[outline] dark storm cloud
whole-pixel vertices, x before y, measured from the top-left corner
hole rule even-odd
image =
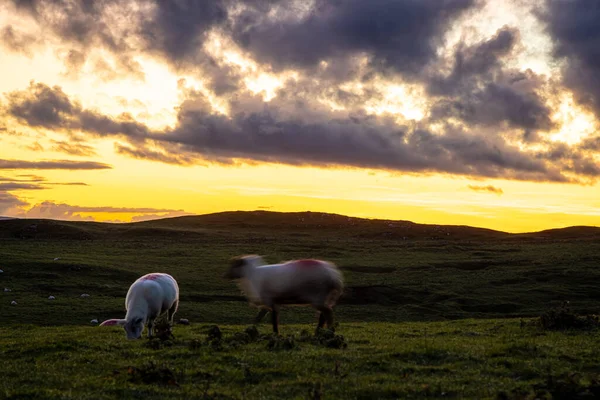
[[[178,125],[175,129],[151,136],[157,143],[164,142],[179,145],[181,151],[201,154],[206,160],[218,160],[245,159],[294,165],[345,166],[416,172],[436,172],[467,175],[532,180],[569,181],[558,169],[498,139],[471,135],[451,127],[442,135],[433,134],[425,129],[411,129],[399,126],[393,121],[371,116],[358,116],[320,121],[309,121],[298,118],[287,118],[279,114],[277,109],[266,108],[262,111],[249,113],[240,112],[231,118],[211,114],[198,110],[181,110]]]
[[[542,13],[542,19],[547,23],[547,30],[554,41],[554,57],[565,61],[564,70],[564,81],[566,85],[575,91],[579,102],[588,106],[600,117],[600,22],[600,2],[584,0],[546,0],[547,9]]]
[[[139,8],[135,2],[120,2],[116,0],[93,1],[87,0],[54,0],[50,1],[36,0],[11,0],[18,12],[33,18],[44,33],[51,32],[59,38],[62,43],[72,47],[65,61],[68,67],[80,67],[87,58],[90,51],[97,48],[103,48],[110,52],[115,58],[119,70],[139,77],[143,75],[140,66],[132,59],[132,52],[135,48],[135,41],[137,40],[138,20],[144,16],[138,13]]]
[[[463,92],[470,89],[478,83],[479,78],[485,78],[489,79],[493,78],[490,74],[502,66],[501,62],[502,58],[510,53],[518,40],[519,34],[515,29],[509,27],[505,27],[501,29],[491,38],[474,45],[466,47],[461,43],[454,52],[452,72],[447,76],[433,76],[428,83],[428,89],[431,95],[449,95]]]
[[[77,75],[95,49],[105,49],[116,59],[115,67],[98,56],[91,63],[98,78],[109,80],[127,74],[143,79],[143,71],[134,59],[141,54],[157,55],[174,67],[195,71],[217,95],[233,92],[240,84],[240,71],[235,67],[211,58],[204,47],[209,32],[214,30],[232,39],[253,58],[271,68],[314,68],[323,60],[328,62],[327,70],[319,72],[325,79],[348,80],[357,73],[354,63],[356,56],[369,56],[371,72],[389,70],[415,77],[426,64],[435,59],[437,47],[450,23],[467,10],[474,9],[480,0],[355,0],[333,1],[317,0],[307,13],[304,9],[310,4],[289,0],[248,0],[244,1],[222,0],[181,0],[177,1],[147,0],[120,2],[116,0],[94,1],[75,0],[31,1],[12,0],[19,13],[33,18],[43,33],[51,32],[63,45],[63,59],[69,73]],[[30,45],[27,40],[10,40],[23,49]]]
[[[71,101],[59,86],[50,87],[42,83],[31,82],[27,90],[12,92],[6,95],[8,103],[4,108],[6,113],[33,127],[40,127],[52,129],[68,129],[81,130],[102,136],[122,134],[132,138],[140,138],[148,135],[148,129],[145,125],[138,122],[128,115],[122,115],[120,119],[111,118],[92,110],[83,109],[79,103]]]
[[[364,53],[371,57],[372,65],[379,69],[391,69],[395,71],[415,74],[429,61],[435,57],[436,42],[452,20],[475,4],[475,0],[366,0],[325,1],[318,0],[306,17],[298,20],[294,14],[282,19],[274,19],[256,9],[248,10],[233,24],[233,37],[242,47],[251,52],[256,59],[279,68],[302,68],[313,67],[321,61]]]
[[[500,188],[496,187],[492,185],[483,186],[477,185],[468,185],[467,187],[471,190],[481,192],[487,192],[496,194],[500,195],[503,194],[503,190]]]
[[[145,42],[145,46],[151,51],[157,51],[165,56],[169,60],[177,62],[194,57],[202,47],[207,32],[214,26],[224,23],[227,17],[227,11],[222,1],[214,0],[182,0],[178,1],[159,0],[152,2],[155,6],[150,19],[142,21],[141,28],[141,35]]]
[[[487,83],[483,89],[474,91],[467,96],[453,97],[446,98],[437,102],[432,109],[432,114],[435,119],[445,119],[449,117],[456,117],[472,125],[481,125],[502,128],[502,124],[506,123],[508,127],[538,130],[548,130],[554,126],[550,117],[551,111],[549,107],[545,105],[540,97],[535,92],[523,92],[516,86],[504,83]]]
[[[37,169],[35,170],[50,169],[77,170],[88,170],[109,169],[113,168],[110,165],[98,162],[88,161],[55,160],[28,161],[24,160],[16,160],[0,159],[0,169]]]
[[[532,71],[506,71],[503,66],[503,58],[510,54],[519,38],[518,31],[508,27],[503,27],[492,38],[468,47],[459,45],[454,54],[454,63],[451,71],[447,76],[433,75],[427,83],[428,93],[438,98],[432,108],[432,118],[437,119],[458,118],[470,124],[501,127],[505,124],[512,128],[521,128],[527,131],[536,130],[548,130],[553,127],[550,108],[546,105],[536,90],[541,84],[540,80]]]
[[[66,118],[74,114],[77,110],[78,106],[72,103],[67,95],[60,88],[56,86],[52,88],[44,84],[31,82],[29,88],[24,91],[18,91],[12,92],[7,95],[8,103],[6,110],[13,116],[22,120],[26,121],[28,125],[36,127],[54,128],[64,126]]]
[[[361,168],[375,168],[411,172],[441,173],[525,180],[554,181],[565,182],[577,179],[563,175],[560,169],[594,178],[598,173],[589,159],[579,154],[576,160],[559,159],[556,164],[548,154],[528,152],[506,142],[500,134],[487,136],[468,132],[459,127],[446,124],[441,134],[433,134],[428,130],[426,122],[416,127],[399,126],[392,118],[370,116],[359,113],[346,114],[316,109],[307,99],[305,105],[299,105],[296,97],[277,99],[265,104],[258,96],[240,97],[232,103],[232,117],[211,113],[210,104],[202,94],[191,91],[180,107],[176,126],[162,131],[152,131],[145,125],[133,120],[117,121],[105,116],[85,110],[68,99],[59,88],[31,85],[29,92],[9,95],[9,111],[35,126],[75,128],[94,134],[117,135],[129,141],[128,145],[116,145],[117,152],[133,157],[183,165],[197,164],[206,161],[229,164],[238,159],[299,165],[346,166]],[[72,164],[74,169],[83,165]],[[49,168],[49,164],[37,164]]]

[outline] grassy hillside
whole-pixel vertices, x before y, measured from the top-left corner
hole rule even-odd
[[[556,376],[569,371],[582,373],[582,382],[564,383],[570,387],[592,385],[598,362],[597,332],[548,333],[529,326],[521,328],[519,319],[492,320],[509,317],[534,317],[568,299],[578,313],[598,313],[600,292],[600,243],[597,228],[579,227],[518,235],[461,226],[419,225],[404,221],[372,221],[318,213],[236,212],[126,224],[81,223],[44,220],[0,220],[0,287],[2,299],[0,303],[0,357],[7,363],[8,378],[0,380],[0,397],[19,398],[203,398],[321,398],[371,398],[452,397],[493,398],[517,388],[532,392],[546,384],[547,373]],[[207,330],[212,323],[221,326],[227,339],[244,330],[255,315],[234,284],[221,278],[231,256],[257,252],[270,261],[317,256],[337,263],[345,274],[346,288],[335,313],[339,325],[336,333],[344,336],[347,349],[331,349],[300,336],[302,329],[313,331],[317,318],[311,308],[284,309],[281,316],[282,335],[295,334],[295,342],[273,342],[280,351],[268,350],[269,338],[248,344],[223,342],[222,349],[206,343]],[[176,339],[165,344],[147,344],[147,340],[127,342],[121,329],[90,327],[90,320],[124,317],[124,297],[130,284],[143,273],[165,271],[176,277],[181,287],[181,306],[176,318],[189,318],[191,327],[175,326]],[[146,365],[150,360],[167,363],[163,375],[173,372],[179,385],[163,385],[147,377],[162,378]],[[268,325],[260,326],[261,334],[269,333]]]
[[[116,317],[123,314],[123,298],[131,282],[144,273],[162,271],[171,273],[180,281],[182,301],[181,315],[192,320],[229,324],[244,323],[251,320],[254,310],[248,307],[235,285],[221,278],[231,256],[248,253],[263,254],[268,261],[319,256],[337,263],[344,272],[347,286],[338,311],[340,318],[347,321],[406,321],[539,315],[550,304],[570,300],[578,312],[597,312],[600,293],[600,241],[594,238],[596,230],[591,227],[575,239],[565,234],[568,230],[530,235],[514,235],[465,227],[417,226],[413,238],[388,234],[391,222],[350,219],[351,226],[336,227],[342,217],[317,214],[250,213],[246,225],[240,226],[241,213],[178,218],[124,225],[47,221],[18,220],[0,221],[0,270],[0,289],[7,288],[0,303],[0,324],[29,323],[45,325],[82,324],[94,318]],[[281,316],[287,322],[309,321],[313,316],[311,310],[300,310]],[[257,214],[270,216],[276,229],[266,229]],[[285,228],[299,218],[304,218],[305,229]],[[433,239],[428,229],[452,234]],[[46,299],[51,295],[57,297],[53,302]],[[485,236],[474,239],[475,232]],[[85,292],[90,298],[79,298]]]

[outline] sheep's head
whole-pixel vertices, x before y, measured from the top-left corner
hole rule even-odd
[[[140,339],[144,328],[144,318],[135,318],[135,319],[128,321],[124,324],[124,328],[128,339]]]
[[[244,268],[246,264],[246,260],[242,257],[234,257],[231,262],[230,267],[226,273],[224,274],[224,278],[232,280],[244,278]]]
[[[257,255],[246,255],[232,258],[229,270],[224,274],[224,278],[233,280],[240,279],[244,277],[246,268],[257,266],[265,264],[263,258]]]

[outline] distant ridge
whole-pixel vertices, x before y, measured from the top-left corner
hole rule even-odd
[[[540,239],[549,239],[600,238],[600,227],[578,226],[527,233],[514,234],[496,230],[459,225],[420,224],[404,220],[367,219],[330,213],[312,212],[279,212],[258,210],[256,211],[229,211],[199,215],[172,217],[132,223],[111,223],[55,220],[47,219],[19,219],[0,217],[0,237],[64,239],[90,239],[118,235],[152,236],[171,235],[204,234],[208,231],[223,231],[236,230],[288,232],[308,232],[316,230],[334,233],[338,235],[360,237],[367,239],[428,240],[458,240],[465,239],[480,240],[517,238]]]

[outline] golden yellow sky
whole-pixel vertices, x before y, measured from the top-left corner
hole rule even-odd
[[[520,179],[510,175],[494,177],[437,170],[411,171],[338,164],[330,167],[288,165],[240,157],[230,164],[214,162],[182,146],[176,149],[194,160],[183,165],[136,158],[117,152],[117,146],[133,146],[126,137],[117,135],[101,136],[73,128],[32,126],[5,112],[0,120],[0,160],[59,160],[92,161],[110,165],[107,169],[72,169],[0,168],[0,179],[29,180],[23,175],[33,175],[45,179],[39,188],[0,187],[0,215],[110,221],[125,221],[184,214],[200,214],[230,210],[319,211],[369,218],[410,220],[417,223],[470,225],[512,232],[521,232],[576,225],[600,225],[600,191],[591,176],[582,176],[579,183],[544,182],[540,179]],[[151,53],[138,52],[133,58],[143,72],[143,79],[115,68],[112,75],[98,67],[100,60],[116,66],[115,55],[100,47],[86,50],[88,59],[72,71],[64,65],[70,47],[46,31],[43,43],[32,45],[29,51],[16,51],[5,44],[0,50],[0,92],[9,104],[9,94],[27,90],[32,81],[61,89],[71,100],[90,110],[111,118],[127,113],[136,121],[157,132],[177,128],[181,103],[190,100],[190,93],[201,93],[212,113],[231,118],[241,105],[213,91],[201,71],[178,67]],[[472,46],[493,36],[505,26],[519,28],[520,43],[502,65],[516,71],[529,71],[546,79],[560,72],[560,64],[552,59],[552,42],[546,34],[540,21],[528,12],[527,2],[490,1],[487,6],[456,19],[445,34],[445,46],[438,48],[439,56],[451,60],[458,45]],[[366,84],[350,80],[339,85],[362,99],[355,109],[377,118],[389,117],[400,126],[415,126],[428,118],[433,104],[422,83],[381,75]],[[266,104],[279,104],[280,89],[298,85],[308,77],[302,71],[292,68],[274,69],[241,51],[223,32],[211,31],[206,36],[205,51],[217,60],[217,69],[234,68],[241,76],[240,103],[249,95],[259,95]],[[546,133],[552,141],[574,146],[597,133],[599,124],[594,114],[575,101],[573,93],[564,87],[553,87],[548,83],[541,87],[554,124]],[[350,109],[322,91],[315,98],[314,119],[332,120]],[[10,4],[0,11],[0,27],[12,26],[16,31],[40,34],[41,22],[25,17],[15,23],[16,10]],[[493,127],[476,128],[465,125],[469,131],[511,137],[515,130],[504,126],[505,132]],[[514,141],[515,146],[532,151],[541,144]],[[86,146],[86,154],[64,150],[68,144]],[[281,112],[294,117],[298,110],[287,110],[288,104],[281,102]],[[366,61],[357,56],[355,68],[368,68]],[[382,95],[364,99],[368,90],[375,90]],[[170,147],[159,147],[157,151],[166,152]],[[87,185],[65,185],[76,181]]]

